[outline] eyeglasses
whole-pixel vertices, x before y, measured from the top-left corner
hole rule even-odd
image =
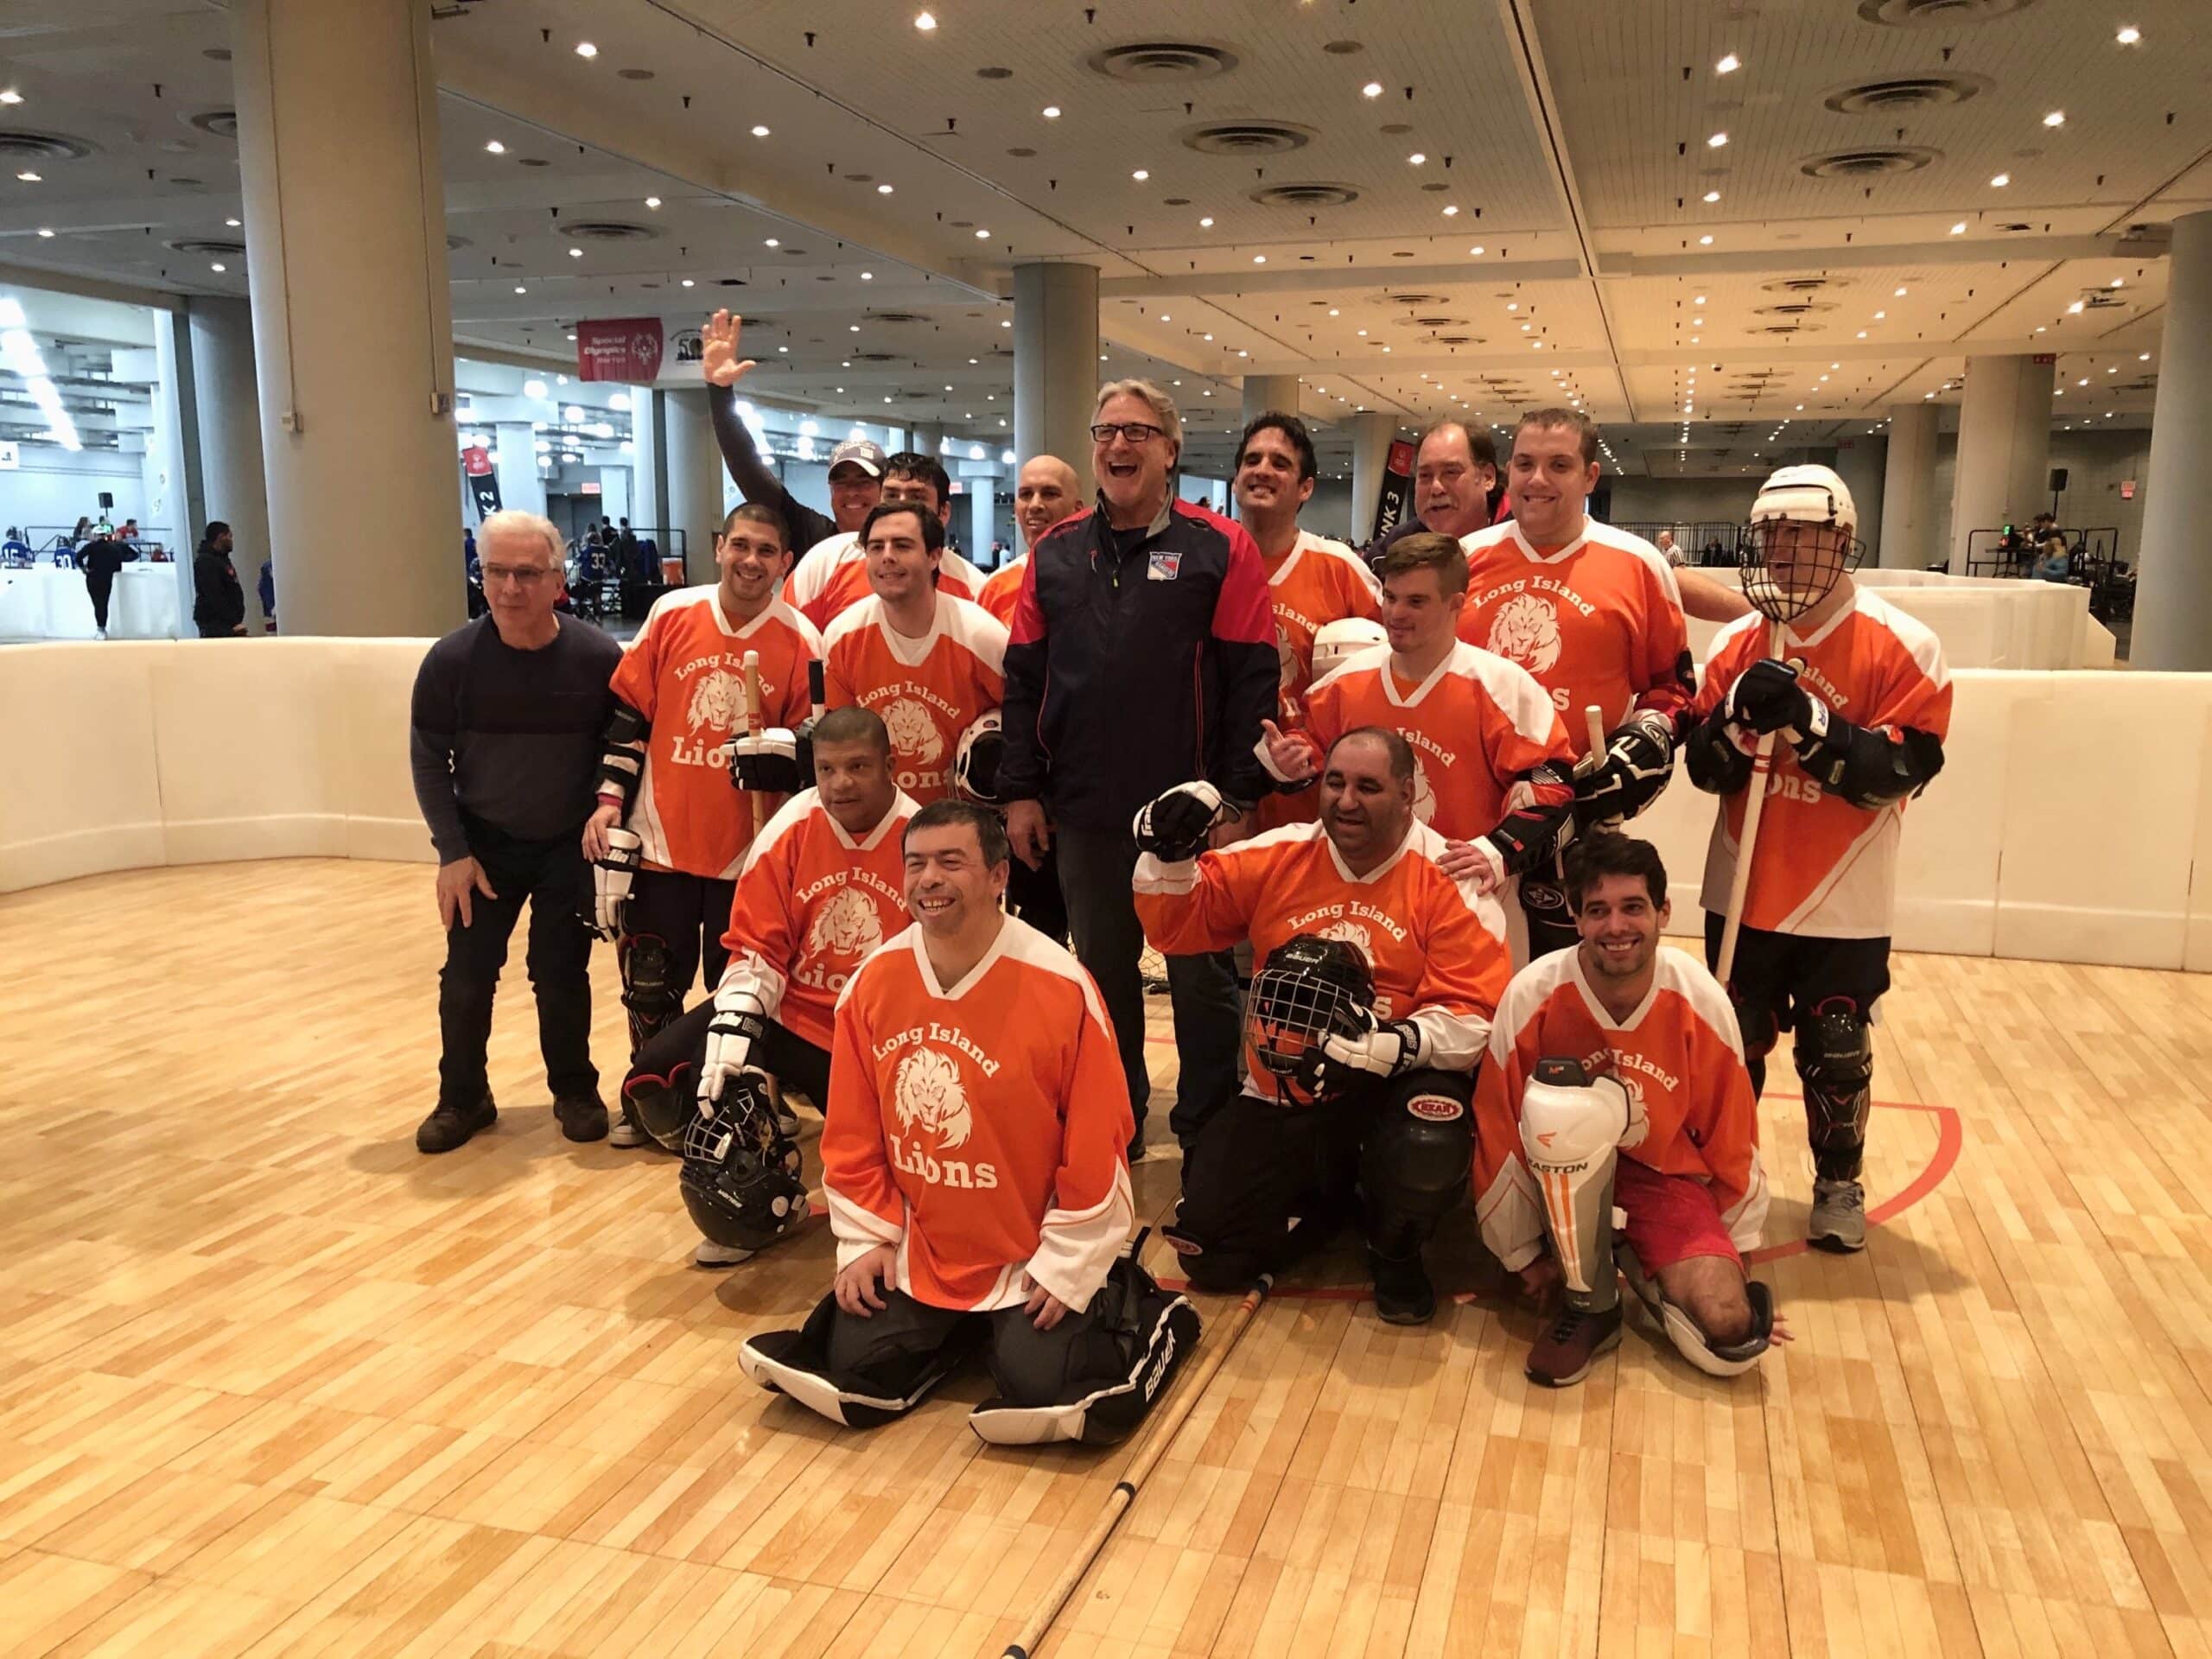
[[[1141,444],[1165,435],[1165,429],[1158,425],[1138,422],[1122,423],[1100,423],[1090,426],[1090,432],[1095,442],[1103,444],[1110,442],[1118,433],[1131,444]]]
[[[531,587],[553,575],[554,572],[550,569],[532,567],[513,567],[484,564],[480,567],[482,579],[486,587],[497,582],[512,582],[521,587]]]

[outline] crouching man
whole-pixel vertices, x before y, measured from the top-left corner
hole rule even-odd
[[[739,1363],[749,1377],[849,1427],[871,1427],[910,1411],[979,1339],[987,1347],[996,1393],[971,1413],[970,1426],[987,1442],[1113,1444],[1133,1430],[1198,1339],[1198,1316],[1185,1300],[1164,1294],[1125,1252],[1135,1214],[1125,1150],[1135,1125],[1113,1035],[1091,977],[1066,951],[1000,908],[1010,861],[1006,832],[995,814],[964,802],[938,801],[915,813],[904,836],[906,899],[915,923],[885,943],[855,971],[837,1004],[822,1160],[838,1265],[834,1287],[800,1330],[764,1333],[745,1343]]]
[[[1541,1307],[1564,1287],[1565,1311],[1533,1347],[1526,1368],[1531,1381],[1554,1388],[1576,1383],[1621,1337],[1618,1274],[1624,1274],[1674,1344],[1698,1369],[1721,1377],[1747,1370],[1775,1339],[1789,1339],[1766,1286],[1748,1280],[1740,1252],[1759,1243],[1769,1194],[1759,1158],[1757,1109],[1732,1007],[1716,980],[1691,957],[1657,943],[1669,914],[1664,868],[1650,844],[1612,833],[1579,841],[1567,853],[1566,893],[1580,943],[1539,959],[1516,975],[1500,1002],[1476,1093],[1478,1211],[1485,1242]]]

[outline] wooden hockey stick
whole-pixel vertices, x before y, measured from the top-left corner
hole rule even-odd
[[[747,728],[749,737],[758,741],[765,728],[760,653],[756,651],[747,651],[743,660],[743,667]],[[756,791],[751,792],[753,833],[757,837],[764,827],[766,817],[766,803],[762,794]]]
[[[1727,987],[1737,947],[1758,835],[1774,763],[1775,731],[1760,734],[1755,750],[1738,848],[1732,873],[1723,931],[1714,966],[1715,976],[1724,988]],[[1784,646],[1784,627],[1781,622],[1770,622],[1770,656],[1779,660]]]
[[[1177,1390],[1169,1409],[1158,1420],[1107,1498],[1104,1508],[1058,1577],[1003,1652],[1001,1659],[1031,1659],[1051,1625],[1093,1564],[1121,1519],[1135,1501],[1139,1486],[1155,1467],[1268,1296],[1273,1275],[1262,1274],[1232,1313],[1228,1331]]]

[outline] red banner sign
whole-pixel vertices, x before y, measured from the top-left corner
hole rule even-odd
[[[580,380],[650,384],[659,372],[664,350],[664,327],[658,318],[579,321],[576,328],[578,372]]]

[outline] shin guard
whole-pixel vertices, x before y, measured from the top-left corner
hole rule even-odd
[[[1808,1020],[1801,1017],[1796,1033],[1796,1061],[1804,1090],[1809,1141],[1820,1179],[1829,1180],[1856,1180],[1861,1171],[1871,1096],[1872,1051],[1870,1026],[1853,999],[1834,995],[1818,1004]]]
[[[1618,1292],[1614,1264],[1614,1176],[1619,1149],[1639,1144],[1648,1126],[1639,1101],[1619,1078],[1589,1078],[1579,1061],[1547,1058],[1539,1062],[1523,1092],[1521,1128],[1525,1154],[1541,1194],[1548,1227],[1563,1271],[1567,1306],[1579,1312],[1604,1313],[1617,1306]]]
[[[682,989],[674,983],[671,957],[665,941],[655,934],[631,934],[618,941],[618,964],[623,988],[621,997],[627,1016],[633,1060],[653,1037],[682,1014]]]

